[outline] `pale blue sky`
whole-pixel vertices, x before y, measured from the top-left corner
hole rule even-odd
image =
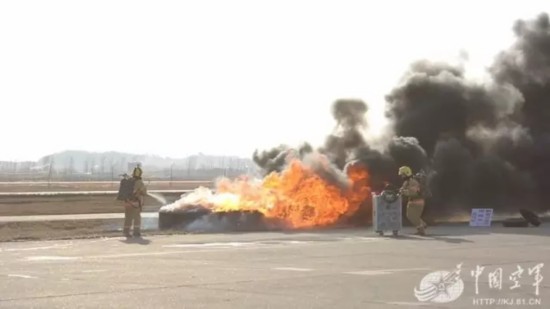
[[[471,73],[479,75],[497,52],[512,43],[512,23],[519,18],[532,18],[542,11],[550,12],[550,1],[270,1],[214,0],[206,1],[74,1],[0,1],[0,100],[2,108],[0,160],[33,160],[48,153],[68,149],[80,149],[96,151],[113,150],[181,157],[195,152],[249,156],[256,147],[265,148],[282,143],[296,144],[307,139],[318,146],[334,126],[329,107],[337,98],[357,98],[365,100],[371,108],[370,121],[376,133],[383,128],[384,95],[394,86],[410,62],[420,58],[456,61],[462,49],[469,53]],[[124,141],[116,130],[121,122],[132,123],[137,118],[141,126]]]

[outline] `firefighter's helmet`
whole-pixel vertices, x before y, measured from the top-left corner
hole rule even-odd
[[[406,166],[403,166],[399,168],[398,175],[400,176],[404,176],[408,177],[412,176],[412,171],[410,167]]]

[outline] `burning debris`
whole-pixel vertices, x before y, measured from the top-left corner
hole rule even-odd
[[[495,208],[495,212],[506,211],[527,204],[546,210],[550,204],[550,83],[550,22],[547,14],[542,14],[532,21],[518,21],[514,28],[517,40],[513,46],[499,55],[489,71],[492,78],[483,84],[466,79],[463,67],[427,61],[413,63],[400,82],[386,97],[388,119],[392,122],[392,130],[382,148],[370,145],[364,137],[369,127],[365,120],[368,107],[363,101],[350,99],[335,101],[332,112],[338,125],[318,150],[307,143],[296,149],[283,145],[267,151],[254,153],[253,159],[264,172],[264,179],[220,179],[215,192],[202,188],[161,209],[161,213],[204,213],[199,221],[193,221],[190,227],[225,226],[215,214],[225,213],[256,214],[264,226],[276,226],[282,228],[304,228],[334,225],[343,222],[365,222],[370,220],[371,202],[371,191],[380,191],[388,184],[398,185],[397,170],[400,165],[409,165],[415,172],[425,171],[432,196],[425,210],[432,215],[447,216],[456,212],[469,212],[470,208],[479,206]]]
[[[241,178],[234,181],[224,178],[220,179],[217,184],[216,194],[205,188],[200,188],[182,198],[174,203],[161,208],[160,213],[184,213],[193,216],[201,212],[206,215],[202,222],[207,225],[217,220],[212,218],[212,214],[228,214],[232,213],[251,214],[255,216],[261,216],[261,220],[265,226],[296,229],[332,225],[358,210],[360,206],[370,195],[367,170],[357,165],[349,167],[345,185],[343,176],[337,177],[327,177],[332,168],[329,161],[323,156],[319,154],[313,157],[308,157],[303,161],[296,158],[290,158],[286,168],[281,172],[272,172],[262,180]]]

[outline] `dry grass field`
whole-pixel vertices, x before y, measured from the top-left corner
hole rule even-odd
[[[61,214],[78,214],[111,213],[123,212],[122,202],[116,200],[116,195],[110,194],[87,195],[83,194],[71,195],[63,195],[62,192],[88,191],[117,191],[119,183],[107,182],[61,182],[51,183],[49,187],[47,183],[0,183],[0,216],[56,215]],[[158,182],[147,182],[148,190],[192,190],[200,186],[212,187],[212,182],[196,181]],[[145,200],[144,212],[156,212],[164,204],[149,196]],[[22,196],[8,195],[19,192],[57,192],[61,194],[38,196],[40,195]],[[182,193],[161,193],[168,203],[175,201],[180,197]]]
[[[119,182],[53,182],[49,184],[45,182],[38,183],[22,182],[0,182],[0,242],[18,240],[74,238],[120,235],[116,230],[121,227],[122,221],[117,219],[80,220],[46,221],[2,222],[1,216],[62,215],[108,213],[124,213],[123,204],[115,199],[117,194],[107,194],[96,191],[118,191]],[[146,183],[149,190],[161,190],[176,191],[168,193],[155,193],[165,199],[168,204],[178,199],[182,193],[178,191],[192,190],[200,186],[212,187],[213,183],[205,181],[152,181]],[[157,212],[163,203],[147,195],[143,212]],[[22,192],[49,192],[54,195],[14,195]],[[96,194],[70,194],[77,191],[94,191]]]
[[[117,191],[119,186],[119,181],[112,182],[108,181],[102,182],[28,182],[0,182],[0,192],[53,192],[76,191]],[[213,181],[150,181],[144,180],[149,190],[192,190],[200,186],[212,187]]]
[[[0,216],[18,216],[41,215],[80,214],[109,213],[116,213],[123,212],[123,206],[121,202],[116,200],[114,195],[88,195],[60,196],[0,196]],[[163,204],[148,196],[145,201],[144,212],[156,212]],[[162,194],[168,203],[177,200],[181,194],[169,193],[171,194]]]
[[[0,222],[0,242],[17,241],[44,240],[65,239],[76,239],[121,236],[121,231],[123,223],[123,219],[92,219],[88,220],[67,220],[47,221],[25,222]],[[142,218],[142,232],[145,237],[149,235],[155,235],[180,234],[185,232],[174,230],[153,230],[149,225],[155,222],[147,222],[147,219]]]

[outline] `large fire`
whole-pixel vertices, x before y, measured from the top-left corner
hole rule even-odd
[[[223,179],[218,182],[215,195],[205,188],[200,188],[194,192],[184,197],[179,201],[171,205],[172,210],[192,205],[199,205],[210,209],[214,212],[245,211],[257,211],[261,213],[268,219],[276,219],[283,222],[290,228],[303,228],[324,226],[332,224],[344,217],[353,215],[359,208],[362,203],[370,201],[369,175],[366,169],[360,165],[350,165],[345,169],[348,177],[348,186],[343,188],[323,178],[312,169],[298,159],[292,159],[286,169],[280,173],[273,172],[261,180],[252,180],[242,177],[236,180]]]

